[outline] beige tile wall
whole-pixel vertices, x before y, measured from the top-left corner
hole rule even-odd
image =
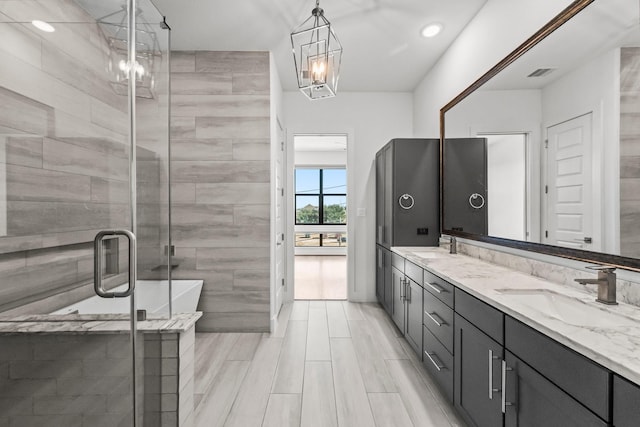
[[[174,271],[174,278],[204,278],[204,286],[198,309],[205,313],[196,326],[200,331],[268,331],[269,325],[270,140],[269,52],[181,52],[172,52],[172,92],[171,115],[172,157],[172,232],[179,268]]]
[[[640,259],[640,120],[640,63],[640,48],[629,48],[621,48],[621,63],[620,138],[620,221],[621,255]]]
[[[106,70],[107,44],[97,25],[73,0],[57,0],[48,6],[43,2],[4,2],[0,10],[0,210],[0,218],[6,217],[6,228],[0,220],[0,312],[25,313],[46,313],[92,294],[93,254],[91,242],[99,229],[129,227],[129,206],[128,115],[127,98],[113,93]],[[159,87],[157,99],[140,101],[138,112],[139,131],[138,168],[138,216],[139,274],[141,278],[157,278],[162,271],[150,271],[165,259],[163,252],[168,214],[166,204],[168,193],[164,169],[168,169],[168,114],[161,123],[162,111],[168,111],[168,95]],[[44,34],[28,23],[34,14],[55,23],[56,32]],[[126,270],[126,251],[121,251],[121,272]],[[150,129],[163,134],[164,138],[151,133]],[[167,72],[160,79],[166,80]]]

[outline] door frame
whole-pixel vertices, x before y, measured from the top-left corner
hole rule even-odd
[[[286,200],[286,213],[292,213],[295,208],[295,189],[293,179],[295,167],[295,158],[294,136],[299,135],[329,135],[334,134],[347,135],[347,206],[352,213],[348,214],[347,229],[348,242],[347,251],[347,300],[364,300],[366,295],[366,289],[356,289],[355,272],[356,222],[357,214],[355,193],[355,143],[354,130],[350,128],[334,128],[330,125],[323,124],[318,126],[308,127],[292,126],[286,128],[286,141],[285,148],[286,166],[284,183]],[[290,219],[292,215],[288,215],[285,230],[286,269],[284,302],[294,302],[294,286],[295,274],[294,267],[295,247],[295,224]]]

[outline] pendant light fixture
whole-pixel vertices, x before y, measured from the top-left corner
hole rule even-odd
[[[323,9],[319,7],[319,0],[316,0],[316,6],[312,11],[310,17],[291,33],[291,40],[298,85],[299,89],[311,100],[336,96],[343,49],[329,21],[325,18]]]
[[[136,96],[144,98],[155,98],[155,80],[159,65],[162,60],[162,54],[156,33],[152,27],[144,18],[140,10],[136,10],[136,57],[134,65],[129,63],[128,55],[127,10],[124,6],[119,10],[97,20],[106,40],[108,48],[107,71],[113,91],[120,95],[127,95],[128,91],[127,86],[132,66],[135,72]]]

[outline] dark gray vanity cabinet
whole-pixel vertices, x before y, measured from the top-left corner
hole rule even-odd
[[[617,375],[613,375],[613,425],[616,427],[636,427],[640,425],[640,386],[636,385]]]
[[[394,246],[438,246],[440,218],[439,197],[439,169],[440,163],[438,139],[392,139],[376,155],[376,243],[387,248]]]
[[[379,301],[385,309],[386,311],[390,313],[392,308],[392,294],[393,290],[392,285],[392,255],[391,251],[381,246],[377,246],[376,249],[377,253],[376,276],[376,295]]]
[[[404,306],[405,280],[404,272],[394,266],[392,269],[392,300],[391,309],[389,313],[391,316],[394,322],[400,331],[404,332],[405,328],[405,310]]]
[[[481,427],[491,427],[502,426],[503,420],[501,401],[501,362],[504,356],[503,337],[503,314],[484,303],[465,293],[456,289],[455,296],[455,343],[454,366],[454,405],[459,412],[470,426]]]
[[[507,350],[504,358],[505,367],[502,372],[505,377],[504,383],[505,388],[504,403],[505,414],[504,427],[605,427],[609,425],[599,418],[542,375]],[[636,419],[635,427],[640,419]]]
[[[454,295],[454,286],[439,277],[425,270],[423,274],[423,283],[424,287],[423,298],[423,365],[438,385],[449,402],[453,405],[454,399],[453,393],[454,387],[454,313],[453,309]]]
[[[423,272],[422,268],[406,260],[405,265],[405,310],[406,316],[404,333],[407,340],[419,357],[422,356],[423,325],[423,289],[421,285],[423,278]]]
[[[506,316],[505,323],[505,346],[508,350],[551,382],[553,387],[557,388],[559,393],[580,406],[594,418],[591,424],[584,425],[599,425],[596,415],[606,421],[610,421],[611,372],[587,358],[566,347],[554,340],[513,318]],[[572,426],[570,416],[578,416],[579,410],[567,412],[567,424]],[[568,411],[575,406],[567,403],[566,407]],[[518,400],[520,407],[523,403],[521,395]],[[576,419],[582,419],[589,418],[585,415]]]
[[[391,317],[397,327],[403,334],[418,356],[422,355],[422,341],[423,337],[422,322],[423,299],[422,276],[422,268],[408,261],[396,254],[391,253],[391,264],[388,269],[390,276],[390,287],[389,304],[386,305],[380,301],[387,312]]]

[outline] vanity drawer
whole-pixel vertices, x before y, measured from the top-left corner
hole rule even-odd
[[[424,270],[423,275],[424,276],[423,285],[424,289],[435,296],[453,309],[454,305],[454,286],[448,282],[426,270]]]
[[[454,379],[453,375],[454,359],[452,355],[447,350],[431,333],[425,326],[423,329],[423,365],[439,386],[450,403],[453,403],[453,389]]]
[[[504,321],[504,314],[500,311],[494,308],[480,300],[457,288],[455,290],[455,312],[463,317],[494,340],[500,344],[504,344],[504,335],[503,331]]]
[[[412,280],[418,284],[422,285],[423,281],[423,269],[415,264],[409,261],[405,260],[404,271],[406,276],[407,276]]]
[[[453,336],[454,338],[453,321],[454,315],[453,310],[433,295],[424,291],[424,309],[423,320],[424,326],[428,328],[435,337],[445,346],[449,353],[453,354]]]
[[[610,421],[610,406],[609,401],[610,391],[610,372],[594,362],[528,326],[506,315],[505,326],[505,347],[514,354],[604,420]]]
[[[405,259],[401,256],[395,253],[392,253],[392,266],[394,267],[403,273],[404,273],[405,267]]]

